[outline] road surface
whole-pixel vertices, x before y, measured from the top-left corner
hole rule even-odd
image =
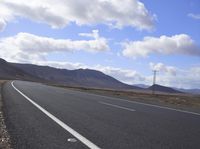
[[[100,149],[158,149],[200,149],[200,114],[192,112],[175,109],[143,103],[129,101],[116,98],[108,97],[75,91],[43,85],[38,83],[34,83],[22,81],[15,81],[4,84],[2,92],[4,101],[4,112],[5,112],[7,128],[11,136],[12,144],[15,149],[83,149],[87,148]]]

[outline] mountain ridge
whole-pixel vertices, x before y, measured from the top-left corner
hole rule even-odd
[[[0,58],[0,79],[16,79],[41,82],[53,83],[57,84],[70,86],[89,87],[99,88],[118,89],[125,89],[141,90],[145,91],[154,89],[153,88],[153,86],[150,86],[142,84],[129,85],[119,81],[116,79],[99,71],[95,70],[87,69],[78,69],[72,70],[56,68],[48,66],[43,66],[31,64],[10,63]],[[156,91],[168,93],[184,93],[182,92],[191,93],[198,93],[198,89],[193,90],[193,89],[188,90],[186,89],[180,89],[168,87],[156,84],[154,87]]]
[[[26,80],[41,81],[41,79],[37,77],[25,72],[19,68],[16,67],[12,65],[13,64],[6,61],[5,60],[0,58],[0,79],[19,79]]]
[[[2,59],[0,59],[0,78],[3,79],[16,79],[47,82],[55,83],[63,85],[75,86],[88,87],[104,88],[121,89],[141,89],[141,88],[133,86],[123,83],[112,77],[101,72],[96,70],[86,69],[78,69],[74,70],[60,69],[48,66],[41,66],[30,64],[28,64],[10,63]]]

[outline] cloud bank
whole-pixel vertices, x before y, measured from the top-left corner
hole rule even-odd
[[[90,25],[103,24],[114,27],[119,28],[126,26],[130,26],[136,28],[140,30],[151,30],[154,25],[154,20],[155,16],[150,13],[146,8],[143,3],[138,0],[91,0],[45,0],[34,0],[30,1],[24,0],[19,0],[15,1],[11,0],[2,0],[0,4],[0,32],[4,29],[7,23],[20,17],[22,18],[26,18],[39,23],[44,23],[49,25],[53,28],[62,28],[71,23],[75,23],[78,25]]]
[[[15,36],[3,38],[0,39],[0,53],[1,57],[6,59],[10,61],[16,60],[21,62],[26,61],[29,59],[39,60],[41,59],[45,59],[45,55],[46,55],[52,52],[73,52],[83,50],[81,51],[94,52],[98,52],[110,50],[107,39],[99,36],[98,30],[93,30],[92,33],[83,33],[79,35],[85,36],[89,36],[93,39],[85,40],[81,40],[61,39],[57,39],[46,37],[37,36],[32,34],[26,33],[19,33]]]
[[[141,41],[135,41],[127,42],[123,43],[124,48],[122,53],[123,53],[124,56],[133,58],[140,57],[146,57],[151,54],[173,55],[185,55],[196,56],[200,56],[200,47],[196,45],[196,44],[189,35],[183,34],[178,34],[180,35],[175,35],[170,37],[164,35],[157,38],[155,37],[146,37]]]

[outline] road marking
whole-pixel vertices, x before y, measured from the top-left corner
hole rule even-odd
[[[121,101],[126,102],[137,104],[148,106],[157,108],[162,109],[174,111],[183,113],[195,115],[200,116],[200,113],[193,112],[179,109],[176,109],[168,107],[156,105],[145,103],[134,101],[132,101],[124,99],[111,97],[100,95],[95,94],[91,93],[87,93],[87,94],[92,95],[99,97],[101,97],[109,99]]]
[[[99,103],[110,106],[122,109],[134,112],[135,110],[136,112],[136,110],[124,107],[112,104],[104,102],[99,102]]]
[[[100,149],[100,147],[99,147],[87,139],[76,131],[74,130],[63,122],[53,115],[39,105],[27,96],[14,86],[14,82],[13,80],[11,84],[14,89],[24,97],[31,103],[41,111],[54,121],[63,128],[70,133],[84,144],[91,149]]]
[[[107,97],[109,98],[114,100],[125,101],[130,103],[134,103],[142,105],[149,106],[157,108],[170,110],[184,113],[196,115],[200,116],[200,113],[193,112],[179,109],[175,109],[173,108],[167,107],[156,105],[145,103],[135,101],[131,101],[124,99],[117,98]],[[106,96],[97,95],[105,98],[106,98]]]
[[[66,141],[70,142],[74,143],[77,142],[77,139],[73,138],[66,139],[68,140]]]

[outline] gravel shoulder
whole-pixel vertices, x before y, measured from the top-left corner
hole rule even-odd
[[[3,149],[11,149],[10,141],[10,137],[6,129],[5,121],[3,112],[3,104],[1,92],[2,85],[7,81],[1,80],[0,81],[0,148]]]

